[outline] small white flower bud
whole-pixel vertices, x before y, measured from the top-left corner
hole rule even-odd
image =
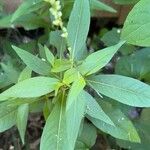
[[[71,47],[68,47],[68,50],[71,51]]]
[[[61,37],[67,38],[68,37],[68,33],[66,32],[64,33],[63,34],[62,32]]]

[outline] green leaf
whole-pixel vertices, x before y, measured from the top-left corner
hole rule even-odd
[[[12,84],[12,82],[8,80],[7,75],[2,72],[0,74],[1,74],[0,77],[0,89],[1,89],[8,86],[8,85]]]
[[[149,150],[150,136],[150,130],[149,126],[150,120],[149,122],[150,109],[148,108],[144,109],[143,109],[141,114],[140,117],[141,118],[136,119],[135,121],[134,119],[134,124],[138,132],[141,139],[141,143],[134,143],[126,141],[121,140],[117,140],[117,144],[121,147],[126,149],[129,148],[133,150]]]
[[[146,30],[150,28],[150,16],[149,18],[150,10],[150,1],[148,0],[140,0],[134,7],[130,13],[129,14],[124,24],[124,25],[121,37],[122,39],[127,41],[127,43],[140,46],[150,46],[150,31],[148,30]]]
[[[71,48],[70,55],[71,55],[71,59],[74,59],[78,54],[78,53],[82,48],[85,43],[89,29],[90,21],[90,12],[89,1],[87,0],[75,0],[74,4],[73,9],[70,16],[67,28],[68,34],[68,42]]]
[[[17,108],[15,107],[9,107],[9,104],[11,103],[7,102],[2,102],[4,103],[0,103],[0,132],[3,132],[7,130],[13,126],[15,125],[16,121]]]
[[[35,102],[30,104],[30,110],[28,110],[32,113],[42,113],[44,106],[44,101],[35,101]]]
[[[64,57],[64,53],[66,49],[66,43],[65,39],[61,37],[62,32],[58,30],[54,31],[51,31],[49,37],[50,37],[49,41],[51,45],[55,46],[57,49],[57,55],[59,59],[65,58]]]
[[[100,10],[106,11],[114,13],[116,12],[116,10],[109,6],[97,0],[90,0],[90,5],[91,9]]]
[[[50,74],[50,70],[51,68],[49,64],[43,61],[37,57],[28,52],[17,47],[16,46],[12,46],[12,47],[16,52],[19,56],[29,68],[39,74],[44,75],[48,75]]]
[[[86,84],[84,78],[79,74],[77,79],[76,79],[72,85],[68,94],[66,108],[67,111],[70,109],[76,100],[78,96],[85,86]]]
[[[25,144],[24,138],[25,136],[26,129],[28,117],[29,109],[29,105],[27,104],[22,104],[24,105],[20,105],[18,108],[17,116],[17,120],[16,124],[17,122],[17,127],[19,131],[19,133],[21,137],[22,143]]]
[[[54,63],[54,60],[55,58],[53,54],[48,48],[46,45],[44,47],[47,60],[53,67]]]
[[[20,82],[27,79],[31,78],[32,70],[27,67],[25,67],[22,72],[21,72],[19,77],[18,82]]]
[[[140,139],[136,130],[132,123],[119,109],[108,103],[101,100],[99,102],[103,109],[115,124],[115,126],[113,126],[102,121],[97,119],[91,118],[89,118],[92,123],[98,128],[103,131],[111,135],[116,138],[121,139],[127,140],[129,141],[136,142],[140,143]]]
[[[75,150],[83,150],[87,149],[86,150],[91,148],[95,143],[97,135],[97,133],[96,129],[92,124],[88,123],[85,122],[80,136],[78,138],[76,144]]]
[[[48,117],[52,110],[54,104],[53,104],[51,100],[47,99],[46,99],[43,110],[43,114],[46,121]]]
[[[14,26],[18,27],[19,26],[23,27],[27,30],[33,30],[41,27],[46,28],[48,28],[50,21],[49,23],[47,19],[46,21],[42,16],[40,16],[36,13],[29,13],[31,14],[27,14],[22,16],[16,20],[15,21],[12,25],[11,23],[11,27]]]
[[[46,60],[46,56],[44,46],[40,43],[38,43],[39,53],[40,58],[42,58]]]
[[[11,27],[11,22],[10,22],[12,15],[8,15],[3,17],[0,19],[0,27],[3,28],[7,28]]]
[[[41,140],[40,150],[49,150],[47,149],[56,150],[73,150],[69,148],[69,147],[66,128],[66,124],[65,107],[65,95],[59,95],[57,102],[54,107],[46,122],[46,124],[43,131],[42,135]]]
[[[7,76],[8,80],[10,80],[10,82],[15,83],[16,83],[19,75],[19,71],[11,64],[12,65],[8,64],[1,63],[1,66],[3,70],[4,71],[6,76]]]
[[[120,36],[121,32],[120,34],[121,29],[114,28],[110,31],[109,31],[106,33],[104,35],[101,39],[104,43],[106,46],[111,46],[117,44],[120,40]],[[135,49],[136,49],[135,46],[129,44],[125,44],[119,49],[119,53],[120,51],[123,55],[127,55],[132,54]]]
[[[133,106],[140,107],[150,107],[150,86],[135,79],[118,75],[97,75],[99,76],[92,77],[87,80],[89,84],[92,88],[98,92],[107,96],[122,103]]]
[[[97,119],[104,121],[106,123],[114,126],[114,124],[111,120],[105,113],[101,107],[97,102],[89,93],[85,92],[85,97],[86,97],[85,99],[87,104],[86,108],[87,107],[86,113],[88,114],[86,115],[90,115],[89,116],[94,118]]]
[[[70,95],[68,96],[72,97],[71,96],[73,97],[74,96],[74,100],[67,110],[66,112],[66,116],[67,132],[69,141],[68,145],[69,144],[72,150],[74,149],[76,140],[78,135],[81,122],[81,121],[84,116],[84,115],[86,108],[86,101],[84,99],[85,95],[84,97],[84,93],[83,91],[81,92],[77,95],[72,95],[69,93]],[[67,103],[69,100],[71,99],[67,99]],[[79,81],[78,84],[80,84]]]
[[[78,78],[79,71],[78,73],[77,69],[73,68],[72,68],[68,70],[64,73],[63,83],[68,84],[69,84],[76,80],[76,78]]]
[[[119,43],[118,44],[98,51],[93,53],[87,57],[83,63],[78,67],[80,71],[82,74],[83,75],[88,75],[92,74],[96,72],[105,66],[111,59],[117,51],[124,43],[124,41]]]
[[[21,4],[18,8],[13,15],[11,19],[11,22],[13,22],[18,18],[24,15],[32,12],[38,10],[38,9],[43,7],[43,5],[42,0],[27,0]]]
[[[56,85],[57,87],[58,81],[58,80],[54,78],[44,77],[35,77],[33,78],[27,79],[23,81],[18,83],[15,85],[11,87],[7,90],[0,94],[0,101],[2,101],[12,98],[32,98],[41,96],[49,93],[55,90]]]
[[[66,70],[70,68],[71,68],[71,62],[69,60],[65,59],[61,60],[62,59],[56,59],[54,62],[53,69],[52,67],[51,72],[61,72]]]
[[[116,66],[115,65],[115,70],[116,74],[120,74],[120,75],[132,77],[140,80],[144,80],[144,82],[150,82],[150,66],[149,68],[150,60],[149,58],[150,54],[150,48],[144,48],[134,53],[130,56],[122,57],[118,60]]]
[[[46,26],[47,28],[49,24],[48,24],[49,22],[40,16],[34,13],[30,13],[25,15],[24,15],[19,18],[18,17],[16,21],[15,19],[15,23],[14,21],[12,24],[11,19],[13,15],[14,14],[10,15],[7,15],[1,18],[0,21],[0,27],[3,28],[12,28],[16,27],[20,26],[18,27],[23,27],[27,30],[31,30],[36,29],[40,27],[46,28]]]
[[[10,107],[19,107],[20,105],[29,104],[36,103],[34,102],[40,101],[40,98],[18,98],[14,99],[11,99],[9,102],[9,100],[5,102],[8,102]]]

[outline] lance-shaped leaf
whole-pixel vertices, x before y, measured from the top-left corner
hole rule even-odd
[[[53,53],[49,50],[47,46],[45,44],[44,48],[47,61],[53,66],[54,64],[54,58],[55,60]]]
[[[53,66],[51,70],[51,72],[61,72],[66,70],[70,68],[71,68],[71,62],[69,60],[63,59],[64,60],[60,59],[56,59],[54,62]]]
[[[68,42],[71,48],[70,55],[71,55],[71,59],[73,59],[78,55],[78,51],[80,51],[85,43],[89,29],[90,21],[90,12],[89,1],[87,0],[75,0],[72,12],[71,13],[71,17],[70,15],[69,22],[67,27],[68,35]]]
[[[21,72],[19,77],[18,82],[23,81],[23,80],[31,78],[32,70],[27,67],[25,67],[22,72]]]
[[[83,126],[82,131],[78,138],[76,143],[75,150],[83,150],[90,149],[95,143],[97,135],[97,131],[96,127],[94,127],[91,123],[87,123],[85,122]]]
[[[15,125],[16,121],[17,107],[11,107],[9,106],[10,102],[6,101],[8,102],[4,102],[0,103],[0,132],[3,132],[9,129],[10,128]]]
[[[11,64],[6,64],[2,63],[0,64],[4,72],[8,79],[9,80],[11,81],[9,82],[16,83],[18,78],[19,72],[16,68],[14,68],[12,64],[10,65]]]
[[[28,79],[27,79],[23,81],[18,83],[15,85],[11,87],[7,90],[0,94],[0,101],[2,101],[6,100],[10,98],[32,98],[41,96],[49,93],[55,90],[56,85],[57,87],[58,81],[58,80],[54,78],[44,77],[36,77]]]
[[[90,86],[98,92],[107,96],[122,103],[133,106],[140,107],[150,107],[150,86],[135,79],[118,75],[97,75],[99,76],[92,77],[88,79],[88,82]]]
[[[86,107],[85,94],[83,90],[78,94],[80,95],[74,95],[74,101],[73,101],[71,106],[67,109],[66,114],[67,131],[69,142],[68,144],[70,145],[71,149],[72,150],[74,149],[76,140],[78,135],[79,130],[82,118],[84,117],[84,115]]]
[[[11,105],[13,106],[13,104],[15,101],[15,104],[16,106],[20,104],[19,108],[18,106],[17,114],[17,118],[16,123],[21,139],[23,144],[25,144],[25,139],[24,141],[26,129],[28,117],[29,111],[29,104],[27,104],[30,103],[34,102],[34,99],[28,99],[27,98],[28,103],[26,103],[25,103],[26,100],[24,99],[20,99],[20,101],[16,99],[15,99],[13,103],[13,101],[11,101]],[[27,79],[31,78],[32,70],[27,67],[20,73],[20,75],[18,81],[19,82],[20,82]],[[21,104],[21,102],[25,102],[23,104]]]
[[[115,124],[115,126],[113,126],[104,122],[100,120],[89,117],[90,121],[98,128],[103,131],[111,135],[116,138],[121,139],[127,140],[132,142],[136,142],[140,143],[140,139],[136,130],[132,123],[121,111],[121,110],[108,103],[104,101],[100,101],[100,105],[101,105],[103,109]]]
[[[111,120],[106,114],[101,107],[97,102],[89,93],[85,92],[84,95],[85,95],[86,107],[86,112],[88,116],[89,114],[89,116],[103,121],[107,123],[107,124],[114,125],[114,124]]]
[[[65,95],[60,95],[56,98],[58,98],[57,103],[56,103],[54,108],[53,109],[46,122],[46,125],[45,125],[41,140],[40,150],[49,150],[47,149],[56,150],[73,150],[69,148],[69,147],[66,129],[66,124],[65,107]]]
[[[64,73],[63,83],[68,84],[69,84],[76,80],[76,78],[78,78],[79,71],[78,73],[77,69],[73,68],[72,68],[68,70]]]
[[[18,107],[17,116],[17,120],[16,124],[17,122],[17,127],[19,131],[19,133],[21,137],[22,142],[24,145],[25,141],[24,142],[25,133],[27,124],[29,109],[29,105],[27,104],[23,104]]]
[[[66,106],[67,104],[66,109],[69,110],[71,108],[74,103],[74,100],[75,102],[78,96],[85,86],[86,84],[84,79],[80,74],[76,80],[75,80],[70,89],[67,99],[67,103]]]
[[[124,43],[124,41],[121,41],[121,42],[115,45],[93,53],[87,57],[83,63],[78,67],[80,71],[84,76],[85,74],[88,75],[92,74],[96,72],[105,66],[111,59],[118,50]]]
[[[42,3],[42,0],[33,0],[35,1],[31,0],[26,0],[28,1],[23,2],[17,10],[16,10],[11,19],[11,22],[13,22],[20,17],[27,14],[37,10],[43,7],[44,5],[44,3]]]
[[[48,75],[50,74],[50,70],[51,68],[49,64],[43,61],[39,58],[24,50],[15,46],[12,46],[12,47],[19,56],[28,67],[35,72],[42,75]]]
[[[49,41],[51,45],[55,46],[57,49],[57,55],[59,59],[65,58],[64,57],[64,53],[66,49],[66,43],[65,38],[61,37],[62,31],[57,30],[55,31],[51,31],[49,37],[50,37]]]
[[[149,18],[150,10],[150,1],[148,0],[140,0],[134,7],[129,14],[125,22],[122,33],[121,37],[122,39],[127,41],[127,43],[140,46],[150,46],[150,30],[148,30],[150,27],[150,16]]]

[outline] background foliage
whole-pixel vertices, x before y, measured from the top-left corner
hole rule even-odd
[[[114,14],[116,10],[101,1],[95,0],[72,0],[68,1],[60,0],[63,24],[67,30],[68,36],[65,38],[61,36],[63,32],[61,26],[56,27],[53,23],[54,17],[49,10],[52,6],[49,1],[37,0],[25,0],[13,14],[7,14],[3,11],[0,13],[0,28],[7,33],[1,36],[1,47],[0,88],[1,92],[0,97],[0,132],[4,132],[16,125],[21,139],[22,144],[20,149],[31,149],[26,133],[27,125],[32,115],[36,113],[39,116],[44,116],[45,123],[41,138],[40,142],[40,146],[33,148],[43,150],[48,149],[67,150],[81,150],[90,149],[96,147],[95,142],[100,136],[105,143],[103,145],[104,149],[118,149],[122,148],[135,150],[140,149],[149,150],[150,135],[149,128],[150,87],[149,52],[150,41],[149,36],[149,18],[150,4],[149,0],[113,0],[114,3],[122,5],[130,4],[134,5],[122,27],[116,26],[112,26],[110,30],[106,25],[97,32],[93,31],[91,37],[92,25],[92,16],[94,16],[95,10],[103,10]],[[0,9],[3,10],[2,3]],[[14,141],[13,146],[16,146]]]

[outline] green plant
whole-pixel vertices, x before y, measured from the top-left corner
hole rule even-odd
[[[16,84],[5,90],[0,95],[0,131],[2,132],[8,129],[14,125],[17,125],[23,144],[25,143],[24,139],[28,117],[28,113],[36,111],[33,108],[37,111],[43,112],[46,123],[42,135],[40,149],[43,150],[49,150],[47,149],[57,150],[90,149],[95,142],[98,129],[118,139],[129,141],[134,143],[140,143],[140,138],[133,124],[122,110],[121,104],[114,101],[115,100],[123,104],[136,107],[150,107],[150,86],[135,79],[119,75],[106,75],[99,72],[112,58],[119,49],[126,43],[145,46],[150,45],[149,38],[143,41],[143,37],[149,36],[146,32],[137,42],[134,35],[134,42],[131,32],[137,32],[132,30],[133,26],[132,18],[137,23],[135,26],[139,31],[138,22],[134,15],[138,7],[142,6],[142,11],[144,6],[146,7],[148,0],[141,0],[135,7],[127,19],[121,36],[122,40],[115,43],[115,45],[97,51],[90,54],[87,53],[86,40],[90,24],[90,2],[99,2],[94,0],[75,0],[66,29],[61,13],[59,1],[52,0],[46,2],[40,1],[41,3],[34,8],[30,3],[25,3],[26,8],[30,9],[27,14],[40,7],[42,3],[47,7],[54,6],[50,9],[52,20],[50,20],[52,26],[60,29],[51,32],[50,44],[54,46],[56,50],[52,51],[45,45],[38,45],[42,52],[42,59],[16,46],[11,46],[27,66],[20,74],[19,78],[12,83],[18,82]],[[22,5],[11,18],[12,22],[25,12]],[[42,9],[46,8],[43,5]]]

